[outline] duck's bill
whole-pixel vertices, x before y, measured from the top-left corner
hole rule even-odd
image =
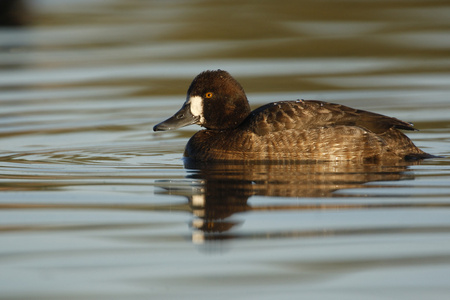
[[[191,113],[190,106],[189,104],[185,104],[178,112],[168,119],[154,126],[153,129],[155,131],[163,131],[172,130],[197,123],[199,118],[195,116]]]

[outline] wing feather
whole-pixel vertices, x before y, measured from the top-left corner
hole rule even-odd
[[[362,110],[354,109],[343,105],[313,100],[300,100],[296,101],[286,101],[270,103],[259,108],[253,111],[248,118],[242,124],[260,136],[279,131],[292,129],[301,130],[309,130],[318,128],[342,125],[347,126],[356,126],[377,134],[382,134],[392,128],[407,130],[415,130],[411,124],[392,117],[387,116]]]

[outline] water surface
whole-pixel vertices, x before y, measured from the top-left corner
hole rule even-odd
[[[445,299],[450,293],[450,81],[449,6],[445,2],[365,1],[245,1],[231,2],[199,1],[73,1],[36,0],[23,2],[28,11],[18,26],[0,28],[0,294],[2,299],[119,299],[142,298],[173,299],[187,298],[210,299],[291,299],[301,297],[319,299]],[[198,127],[191,126],[173,132],[153,133],[152,126],[179,110],[191,79],[204,69],[226,69],[244,86],[253,108],[275,100],[318,99],[382,113],[412,122],[420,131],[406,133],[423,150],[442,157],[414,163],[356,165],[344,163],[281,165],[222,165],[206,168],[185,166],[182,157],[184,146]]]

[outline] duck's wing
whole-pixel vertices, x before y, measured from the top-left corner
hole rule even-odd
[[[392,128],[407,130],[415,130],[412,124],[390,117],[362,110],[354,109],[343,105],[313,100],[299,100],[297,101],[288,101],[276,102],[265,105],[253,111],[242,125],[252,131],[259,135],[264,135],[273,132],[292,129],[303,130],[341,125],[352,126],[357,126],[366,130],[377,134],[381,134]]]

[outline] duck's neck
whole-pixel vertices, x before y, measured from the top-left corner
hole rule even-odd
[[[214,107],[208,108],[214,112],[213,117],[208,123],[206,127],[207,129],[216,130],[230,130],[236,128],[248,117],[251,112],[251,109],[246,97],[244,99],[242,98],[237,100],[235,99],[228,99],[224,101],[218,107]]]

